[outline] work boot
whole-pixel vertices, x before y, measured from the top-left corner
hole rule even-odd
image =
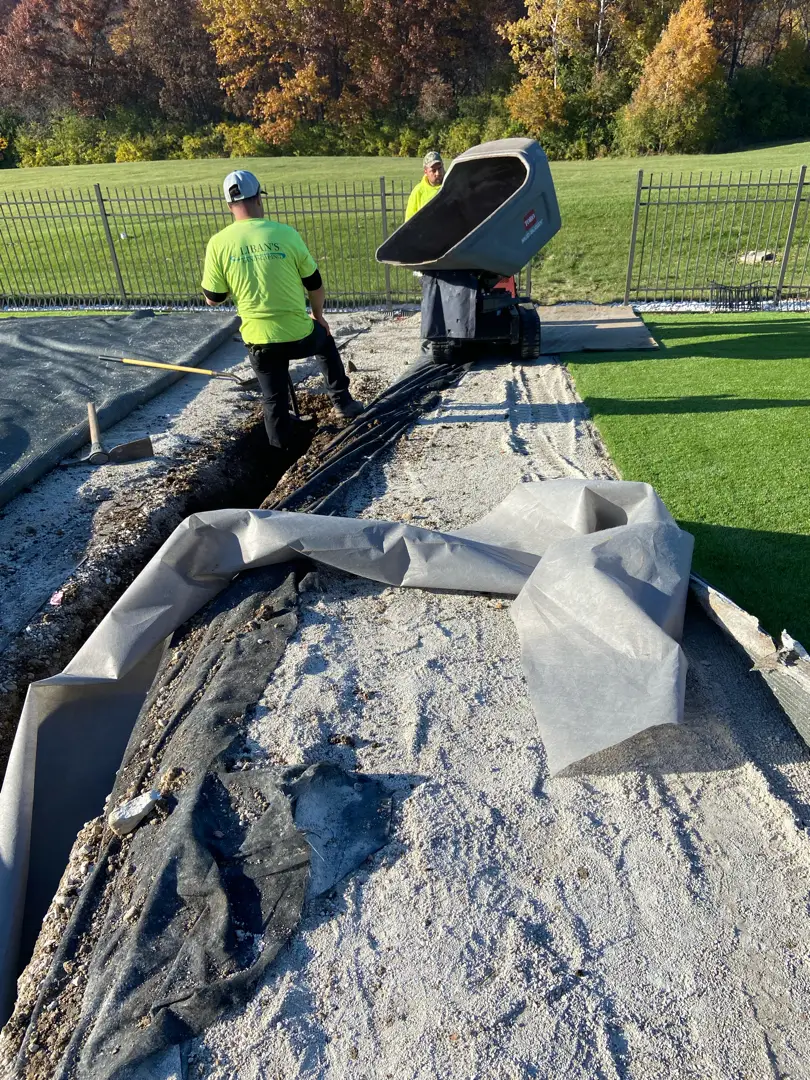
[[[349,419],[359,416],[364,410],[364,406],[358,401],[348,395],[345,399],[333,402],[333,409],[336,416],[342,419]]]
[[[301,418],[290,416],[290,425],[282,452],[296,459],[306,453],[317,431],[318,425],[314,418]]]

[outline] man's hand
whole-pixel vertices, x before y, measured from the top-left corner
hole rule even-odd
[[[316,316],[317,315],[313,314],[312,315],[313,320],[323,327],[326,331],[329,336],[331,336],[331,331],[328,323],[322,313]]]

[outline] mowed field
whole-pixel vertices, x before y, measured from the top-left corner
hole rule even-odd
[[[533,295],[542,302],[583,299],[605,302],[623,297],[637,171],[692,173],[789,170],[810,162],[810,143],[802,142],[724,155],[682,156],[552,163],[552,169],[564,227],[538,259],[533,272]],[[255,172],[265,185],[285,190],[343,185],[377,191],[381,175],[399,187],[417,183],[422,171],[418,160],[397,158],[317,157],[258,159],[216,159],[201,161],[168,161],[21,170],[0,170],[0,204],[4,194],[35,208],[43,193],[69,190],[91,192],[93,185],[128,190],[143,188],[166,192],[161,211],[166,215],[165,230],[171,232],[171,191],[190,185],[218,188],[228,170],[245,167]],[[302,201],[298,221],[323,260],[328,282],[331,261],[337,262],[342,244],[346,266],[371,281],[372,269],[366,265],[376,238],[370,234],[357,237],[356,223],[336,217],[327,222],[307,214]],[[137,257],[161,280],[154,263],[163,261],[159,235],[150,235]],[[213,218],[182,238],[193,259],[199,256],[206,229],[213,231],[222,223]],[[15,246],[28,244],[44,259],[35,224],[30,226]],[[132,258],[139,236],[129,236],[127,258]]]

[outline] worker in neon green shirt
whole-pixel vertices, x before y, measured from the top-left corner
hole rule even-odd
[[[215,306],[232,297],[241,319],[241,333],[250,353],[250,361],[262,391],[265,425],[270,445],[288,451],[298,447],[301,435],[313,434],[298,427],[300,423],[289,411],[288,382],[289,360],[314,356],[324,374],[335,414],[345,419],[361,414],[364,407],[350,396],[348,377],[324,315],[325,293],[319,269],[297,230],[264,216],[259,179],[245,169],[230,173],[224,182],[224,194],[234,221],[210,239],[206,251],[202,287],[208,305]],[[312,316],[307,315],[305,289],[309,296]]]
[[[439,191],[443,182],[445,171],[443,162],[439,152],[431,151],[423,158],[423,177],[410,194],[407,205],[405,216],[406,221],[426,205]]]

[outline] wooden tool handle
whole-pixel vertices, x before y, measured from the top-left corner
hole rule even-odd
[[[88,401],[87,405],[88,419],[90,434],[90,442],[94,445],[100,443],[100,432],[96,410],[94,403]]]
[[[91,464],[104,464],[109,460],[109,456],[102,446],[98,419],[94,403],[88,402],[87,407],[91,446],[90,453],[87,459]]]
[[[186,373],[196,373],[210,376],[223,377],[223,373],[217,372],[213,370],[153,361],[148,361],[136,359],[105,356],[100,356],[99,359],[123,363],[123,364],[178,371]]]

